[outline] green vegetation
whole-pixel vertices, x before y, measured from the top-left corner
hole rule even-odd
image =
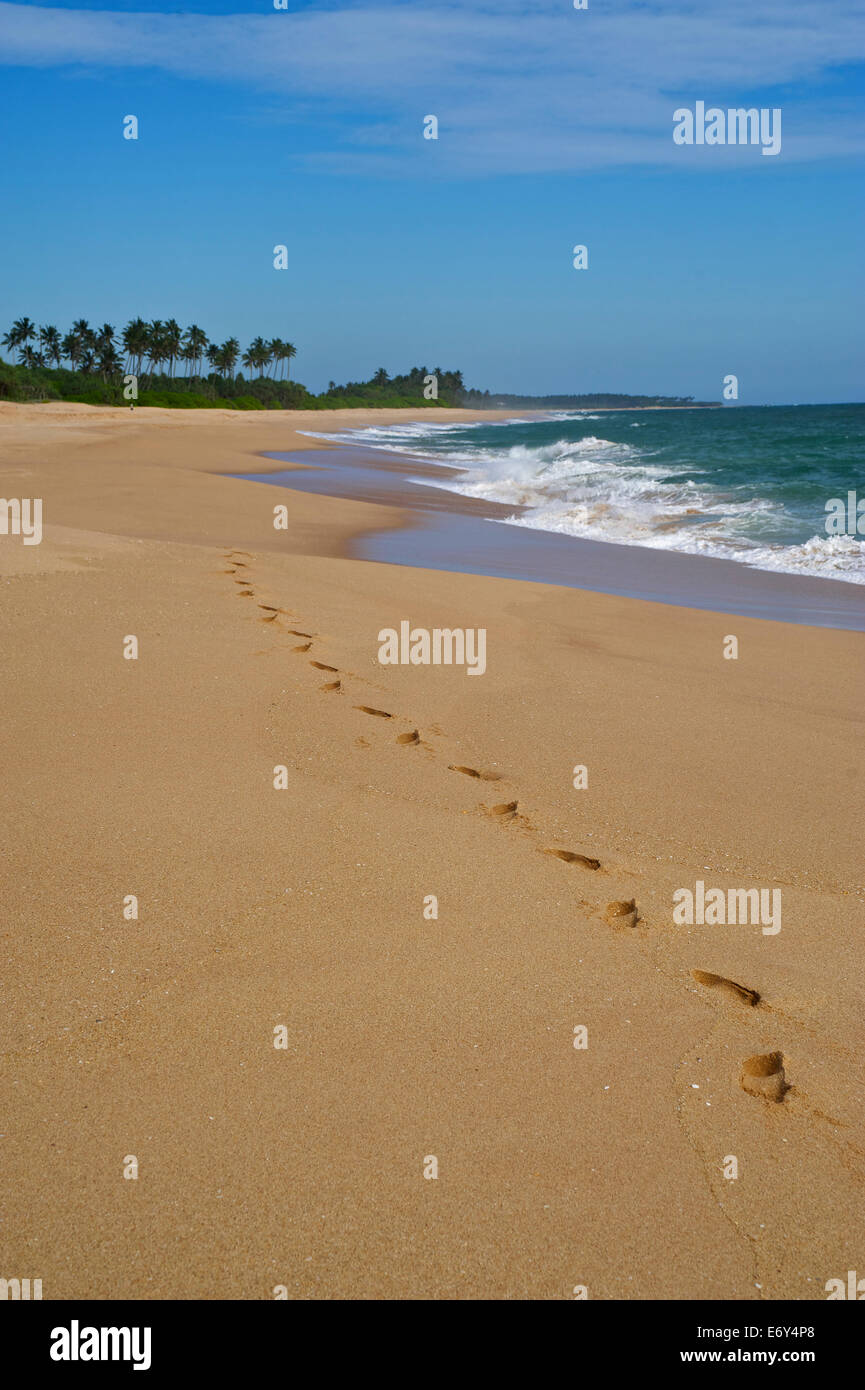
[[[454,407],[462,405],[466,394],[461,371],[445,371],[438,366],[429,371],[426,367],[414,367],[407,374],[390,377],[384,368],[379,368],[368,382],[351,382],[340,386],[331,381],[327,390],[315,400],[316,407],[325,409],[358,407],[375,408],[397,408],[408,405],[425,407],[446,406]],[[437,398],[427,399],[424,393],[432,388],[428,385],[432,376],[436,380]]]
[[[211,343],[203,329],[193,324],[185,330],[174,320],[146,322],[140,318],[130,321],[119,336],[109,323],[95,330],[82,318],[63,337],[53,325],[38,327],[27,317],[16,320],[0,343],[17,355],[17,365],[0,362],[0,399],[24,401],[66,400],[94,404],[124,405],[124,376],[136,377],[139,405],[170,407],[254,409],[293,408],[311,403],[305,387],[288,379],[289,364],[296,353],[295,345],[277,338],[267,341],[258,336],[241,356],[239,341],[233,337],[221,344]],[[248,379],[235,371],[239,360],[253,374]],[[187,374],[179,374],[182,363]]]
[[[119,335],[109,323],[93,329],[85,319],[78,319],[64,336],[52,325],[38,327],[27,317],[16,320],[0,343],[18,356],[15,366],[0,361],[0,399],[28,401],[68,400],[92,404],[124,405],[124,376],[137,379],[137,405],[180,408],[279,409],[357,407],[419,407],[460,404],[464,391],[461,373],[435,370],[437,398],[426,399],[430,377],[426,368],[413,368],[408,374],[390,378],[382,367],[368,382],[332,383],[319,397],[289,378],[289,366],[296,353],[295,345],[277,338],[268,341],[259,336],[242,352],[236,337],[217,344],[195,323],[183,330],[176,320],[131,320]]]
[[[243,353],[236,337],[216,345],[197,324],[184,329],[174,320],[131,320],[119,335],[109,323],[93,329],[85,319],[78,319],[64,336],[52,325],[38,327],[27,317],[18,319],[0,340],[0,344],[18,356],[15,366],[0,360],[0,399],[27,402],[62,400],[97,405],[125,405],[124,377],[136,378],[138,405],[168,408],[289,409],[471,407],[557,409],[661,405],[666,406],[707,405],[690,397],[656,397],[594,394],[538,397],[494,394],[465,387],[461,372],[419,366],[393,378],[381,367],[368,381],[330,384],[319,396],[289,378],[289,364],[296,355],[295,345],[277,338],[268,341],[258,336]]]

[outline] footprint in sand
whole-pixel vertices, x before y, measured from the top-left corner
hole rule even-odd
[[[554,848],[548,848],[539,852],[553,856],[568,864],[577,864],[592,871],[600,868],[600,861],[571,851]]]
[[[695,981],[709,988],[716,988],[722,992],[749,1006],[756,1006],[760,1001],[760,994],[756,991],[741,985],[731,979],[697,969],[692,969],[691,973]]]
[[[459,765],[448,765],[449,769],[476,779],[488,781],[496,781],[501,780],[501,774],[487,770],[478,770],[467,766]]]
[[[785,1080],[784,1059],[782,1052],[773,1052],[766,1054],[759,1054],[749,1057],[743,1062],[740,1080],[741,1088],[751,1095],[775,1103],[782,1102],[786,1093],[790,1088]]]
[[[417,729],[398,735],[396,741],[399,745],[418,745],[420,741],[419,738],[419,733]]]
[[[320,689],[325,692],[336,692],[341,690],[341,680],[337,680],[332,682],[324,684]]]
[[[510,827],[516,826],[525,831],[533,831],[534,827],[528,817],[520,813],[518,800],[490,805],[481,803],[478,809],[481,814],[498,825]]]
[[[292,650],[293,652],[304,653],[311,649],[312,642],[307,642],[307,643],[293,647]]]
[[[607,905],[605,915],[608,923],[617,927],[634,927],[639,919],[635,899],[626,901],[622,900],[612,902]]]
[[[285,630],[290,634],[305,638],[312,638],[314,634],[310,634],[299,630],[291,629]]]
[[[337,672],[339,668],[336,668],[327,664],[312,660],[314,661],[310,661],[310,665],[319,670],[330,672]]]
[[[356,706],[355,708],[370,715],[387,719],[391,719],[393,716],[388,712],[368,706]]]

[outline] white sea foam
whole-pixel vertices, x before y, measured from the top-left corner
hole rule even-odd
[[[345,429],[333,432],[303,430],[297,431],[304,436],[346,444],[362,445],[392,452],[405,452],[419,441],[431,443],[451,433],[477,429],[535,423],[520,416],[503,420],[485,420],[473,422],[410,421],[389,425],[374,425]],[[434,455],[432,461],[438,461]]]
[[[779,502],[757,495],[758,487],[721,489],[703,469],[680,470],[670,482],[670,463],[655,463],[651,451],[594,435],[537,446],[515,445],[507,448],[449,445],[448,436],[456,432],[525,422],[514,420],[473,424],[418,421],[392,426],[371,426],[318,437],[366,445],[392,452],[410,452],[430,462],[462,470],[417,480],[465,496],[499,502],[521,510],[501,523],[596,540],[721,558],[772,571],[838,579],[865,585],[865,542],[853,536],[814,535],[795,544],[781,538],[795,530],[796,521]],[[566,412],[546,416],[546,420],[598,420],[606,417]]]

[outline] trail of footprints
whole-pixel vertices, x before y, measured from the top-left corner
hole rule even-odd
[[[782,1103],[791,1088],[786,1079],[783,1054],[779,1051],[748,1056],[742,1062],[739,1083],[745,1093],[771,1104]],[[690,974],[698,985],[732,1003],[749,1009],[770,1008],[757,991],[726,977],[694,968]],[[257,596],[251,574],[252,555],[245,551],[231,550],[224,557],[231,567],[222,573],[232,576],[240,597],[255,600]],[[608,902],[602,913],[607,924],[618,930],[633,931],[642,920],[634,898]],[[502,825],[517,825],[532,835],[536,832],[527,818],[519,813],[519,802],[514,800],[479,808],[487,817]],[[543,847],[539,852],[587,872],[603,872],[599,859],[561,848]],[[498,771],[451,763],[447,769],[474,780],[489,783],[505,780]],[[318,687],[323,693],[341,693],[343,689],[342,673],[335,666],[310,658],[308,664],[316,670],[337,677]],[[276,629],[304,641],[291,649],[294,654],[305,654],[313,649],[316,634],[286,626]],[[418,728],[397,734],[396,743],[403,747],[431,747],[422,740]],[[263,623],[276,624],[280,618],[290,616],[284,608],[259,602]],[[397,717],[388,711],[364,704],[353,706],[360,713],[384,721],[391,721]],[[362,747],[370,747],[366,738],[360,737],[355,742]],[[582,906],[598,911],[598,904],[583,902]],[[432,726],[431,733],[442,737],[439,726]]]

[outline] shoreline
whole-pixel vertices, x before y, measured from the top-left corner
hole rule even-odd
[[[550,584],[625,597],[801,625],[865,631],[865,590],[842,580],[764,570],[722,559],[495,524],[524,510],[516,505],[469,497],[414,481],[463,471],[459,467],[355,444],[320,449],[314,440],[316,463],[305,462],[300,451],[267,455],[268,459],[289,465],[281,472],[270,469],[236,476],[319,496],[370,502],[393,509],[391,523],[378,531],[360,533],[349,541],[347,554],[354,558],[397,565]]]

